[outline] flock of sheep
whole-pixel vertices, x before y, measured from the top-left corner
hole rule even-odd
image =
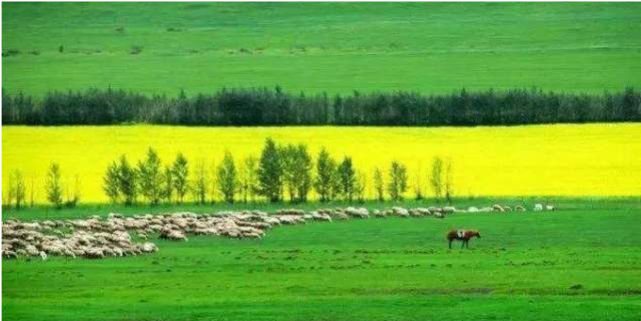
[[[158,248],[155,244],[146,241],[151,234],[158,234],[161,239],[187,241],[187,235],[213,235],[234,238],[262,238],[266,231],[276,226],[302,224],[310,221],[321,221],[346,220],[354,218],[386,217],[390,216],[403,217],[428,217],[443,218],[447,215],[460,212],[474,213],[487,212],[503,212],[512,211],[511,207],[497,204],[491,207],[470,207],[464,211],[453,207],[435,207],[406,209],[399,206],[384,210],[372,210],[352,207],[331,209],[322,209],[310,212],[294,209],[280,210],[271,215],[261,211],[223,212],[212,214],[178,213],[153,215],[149,214],[126,217],[112,213],[105,219],[95,215],[88,219],[64,220],[50,220],[27,222],[12,219],[4,222],[2,226],[2,256],[6,258],[16,258],[22,256],[39,257],[45,261],[50,255],[98,259],[107,257],[130,256],[157,252]],[[554,210],[554,206],[535,204],[534,211]],[[513,211],[525,211],[524,206],[516,206]],[[130,233],[135,233],[133,240]]]

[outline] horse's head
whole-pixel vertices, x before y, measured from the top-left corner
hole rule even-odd
[[[472,234],[472,236],[477,236],[475,237],[481,238],[481,236],[480,232],[476,231],[473,231]]]

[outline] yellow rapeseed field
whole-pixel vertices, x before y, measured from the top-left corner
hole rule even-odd
[[[28,190],[33,180],[37,202],[44,202],[44,176],[51,161],[59,163],[68,186],[77,174],[80,178],[83,202],[103,202],[107,200],[101,188],[104,171],[110,162],[125,153],[133,163],[141,158],[149,146],[156,148],[164,163],[172,161],[177,152],[183,152],[192,164],[200,160],[205,161],[210,168],[221,160],[225,150],[230,150],[237,161],[251,154],[258,155],[267,137],[271,137],[282,143],[307,143],[315,157],[323,145],[337,158],[346,155],[352,156],[356,166],[367,174],[371,196],[371,173],[376,165],[386,169],[393,159],[407,164],[411,185],[419,178],[422,185],[426,184],[433,156],[448,158],[453,162],[455,193],[459,195],[566,195],[570,196],[587,195],[602,196],[621,195],[641,195],[641,124],[590,124],[585,125],[558,125],[503,127],[447,128],[330,127],[298,127],[218,128],[138,125],[134,126],[103,126],[43,127],[5,126],[2,130],[2,175],[5,186],[12,171],[17,169],[23,172]]]

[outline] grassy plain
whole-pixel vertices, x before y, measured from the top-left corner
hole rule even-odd
[[[129,89],[149,93],[177,94],[181,88],[191,94],[216,90],[224,86],[272,86],[279,84],[291,91],[342,93],[381,90],[415,90],[428,93],[441,93],[465,87],[472,90],[492,88],[539,87],[549,90],[600,92],[604,90],[619,90],[628,85],[641,87],[641,3],[350,3],[338,4],[316,3],[198,3],[3,3],[3,49],[21,51],[18,55],[3,57],[2,85],[9,91],[22,91],[38,95],[51,90],[84,89],[89,87]],[[136,55],[130,53],[133,46],[141,46],[142,52]]]
[[[46,171],[51,162],[58,162],[61,166],[63,177],[73,193],[74,175],[80,176],[83,202],[106,202],[101,186],[104,173],[109,163],[125,153],[134,163],[143,156],[149,146],[156,148],[164,162],[173,161],[177,152],[183,152],[191,162],[192,167],[199,162],[205,162],[209,169],[221,160],[225,150],[231,151],[237,161],[249,155],[259,155],[266,137],[271,137],[282,143],[307,143],[315,158],[321,146],[325,146],[335,157],[352,156],[356,167],[365,172],[370,181],[368,195],[373,196],[371,180],[373,168],[378,166],[386,170],[393,158],[408,165],[410,184],[415,184],[419,173],[422,186],[426,186],[432,158],[437,155],[451,159],[454,167],[454,187],[456,194],[466,196],[524,196],[557,195],[621,196],[641,194],[641,143],[638,139],[641,135],[641,124],[591,124],[587,125],[558,125],[503,127],[450,128],[322,127],[293,127],[221,128],[158,126],[94,126],[51,127],[6,126],[2,128],[3,161],[2,165],[3,183],[7,185],[11,171],[18,169],[22,171],[29,190],[33,178],[37,201],[44,201],[44,179]]]
[[[49,261],[3,260],[3,317],[9,320],[379,320],[439,320],[464,318],[474,320],[637,320],[641,317],[641,241],[637,236],[638,216],[641,205],[638,199],[555,199],[561,209],[557,212],[512,214],[457,214],[444,219],[376,219],[314,224],[273,229],[263,240],[235,240],[212,237],[193,237],[184,244],[155,240],[161,251],[154,255],[93,261],[53,258]],[[478,228],[483,238],[472,240],[470,250],[447,250],[443,233],[453,227]],[[477,206],[491,200],[476,200]]]
[[[2,261],[2,316],[8,320],[340,320],[641,320],[641,240],[638,236],[641,187],[641,124],[594,124],[508,127],[448,128],[368,128],[364,127],[210,128],[154,126],[2,127],[2,180],[5,188],[11,171],[18,169],[24,173],[28,192],[33,181],[37,203],[44,200],[44,174],[51,161],[60,162],[67,187],[76,175],[80,176],[83,204],[77,208],[57,211],[47,207],[3,212],[2,219],[72,218],[114,212],[130,214],[184,210],[207,212],[226,209],[337,206],[346,204],[281,204],[193,205],[126,208],[108,205],[100,187],[108,163],[125,153],[134,162],[142,157],[147,147],[155,147],[165,163],[183,151],[193,165],[202,160],[210,169],[229,149],[237,160],[260,151],[266,136],[284,143],[306,142],[315,156],[323,145],[337,157],[352,155],[356,166],[370,176],[374,166],[387,167],[394,158],[408,165],[412,185],[418,176],[425,185],[432,157],[439,155],[453,160],[456,206],[494,204],[497,200],[514,205],[550,201],[562,210],[550,213],[496,214],[457,214],[444,219],[376,219],[276,228],[261,240],[235,240],[212,237],[192,237],[182,244],[151,238],[161,249],[156,255],[99,260],[52,258],[47,262],[25,259]],[[281,86],[292,91],[347,93],[356,90],[413,90],[437,94],[464,87],[471,90],[538,86],[548,90],[597,92],[641,85],[641,5],[637,3],[405,3],[401,4],[127,3],[3,3],[3,49],[20,51],[2,57],[4,89],[40,95],[48,91],[108,87],[174,95],[182,88],[191,94],[233,86]],[[450,228],[477,228],[484,238],[471,241],[471,250],[447,250],[443,235]],[[605,196],[598,198],[550,198],[546,195]],[[420,206],[434,203],[428,200],[421,202],[405,201],[402,206]],[[393,205],[368,202],[363,206],[380,208]],[[139,54],[130,54],[133,46],[142,48]],[[477,194],[493,197],[469,199]]]

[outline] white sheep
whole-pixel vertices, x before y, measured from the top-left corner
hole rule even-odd
[[[442,212],[445,214],[451,214],[456,212],[458,210],[455,207],[451,206],[445,206],[447,207],[443,207]]]
[[[402,217],[407,217],[410,215],[408,210],[404,208],[400,207],[393,207],[392,210],[394,214],[394,215]]]

